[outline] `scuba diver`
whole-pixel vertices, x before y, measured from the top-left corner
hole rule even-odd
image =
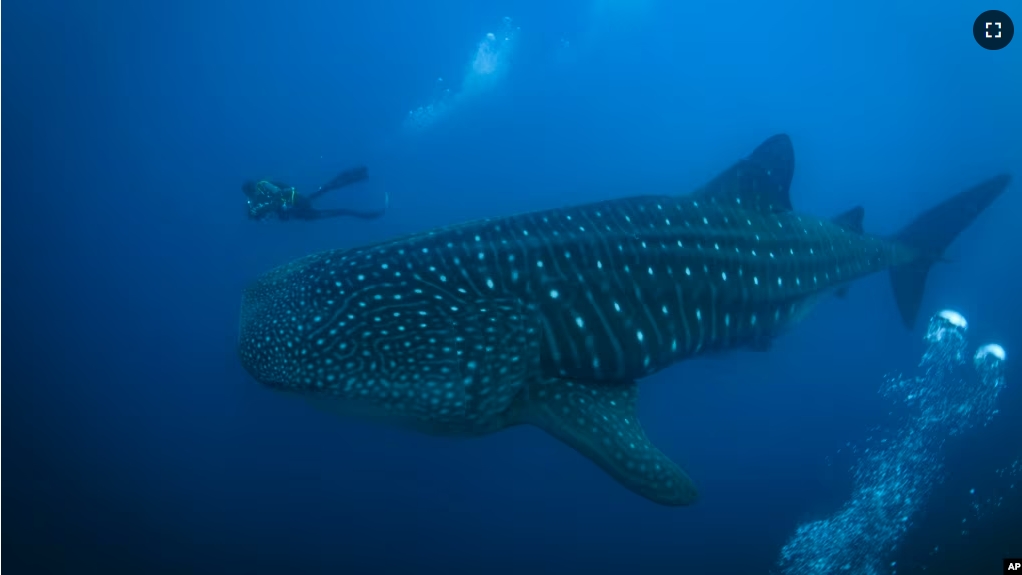
[[[294,187],[283,183],[264,180],[258,182],[246,181],[241,187],[247,198],[249,219],[261,220],[275,212],[280,220],[296,219],[309,220],[348,216],[364,219],[377,219],[385,214],[389,198],[385,197],[385,204],[382,209],[374,211],[362,211],[342,208],[318,209],[313,207],[312,201],[327,192],[359,182],[367,178],[367,169],[363,165],[340,173],[313,193],[306,196],[299,194]]]

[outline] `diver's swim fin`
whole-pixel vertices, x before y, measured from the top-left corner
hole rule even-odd
[[[313,199],[327,192],[337,189],[365,180],[368,176],[368,172],[366,166],[360,166],[341,172],[314,192],[309,195],[309,199]]]
[[[369,177],[366,166],[359,166],[342,172],[336,176],[321,188],[326,189],[335,189],[359,182]]]

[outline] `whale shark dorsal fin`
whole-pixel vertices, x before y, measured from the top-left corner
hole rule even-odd
[[[794,153],[790,138],[784,134],[778,134],[764,141],[747,157],[737,162],[701,188],[690,195],[697,199],[720,204],[735,205],[746,209],[767,213],[791,212],[790,187],[794,172]]]
[[[859,233],[864,233],[863,223],[864,215],[864,208],[861,206],[857,206],[840,214],[832,219],[833,223],[846,229],[852,231]]]
[[[649,442],[636,416],[637,387],[635,382],[584,382],[576,380],[546,379],[531,385],[518,414],[518,420],[541,428],[570,446],[591,460],[630,490],[659,504],[675,506],[692,504],[698,495],[694,484],[684,471]]]

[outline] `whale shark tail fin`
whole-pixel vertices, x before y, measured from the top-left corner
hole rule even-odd
[[[530,385],[518,415],[518,420],[541,428],[581,453],[630,490],[656,503],[671,506],[690,505],[697,499],[697,490],[688,475],[649,441],[636,416],[637,385],[633,382],[584,382],[560,379],[547,379]]]
[[[933,264],[943,260],[943,253],[959,234],[966,228],[999,196],[1005,191],[1011,180],[1010,175],[1002,174],[963,191],[926,211],[896,234],[893,239],[911,247],[918,252],[919,257],[912,262],[890,269],[891,282],[899,312],[906,326],[911,329],[914,325],[922,299],[927,275]]]

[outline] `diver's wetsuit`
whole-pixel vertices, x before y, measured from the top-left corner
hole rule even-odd
[[[312,200],[332,190],[356,183],[367,178],[367,169],[362,166],[340,173],[309,196],[298,194],[294,187],[286,184],[264,180],[257,183],[249,181],[243,184],[243,191],[248,196],[249,218],[254,219],[262,219],[275,212],[281,220],[297,219],[310,220],[347,216],[365,219],[376,219],[385,215],[386,207],[375,211],[363,211],[343,208],[317,209],[313,207]]]

